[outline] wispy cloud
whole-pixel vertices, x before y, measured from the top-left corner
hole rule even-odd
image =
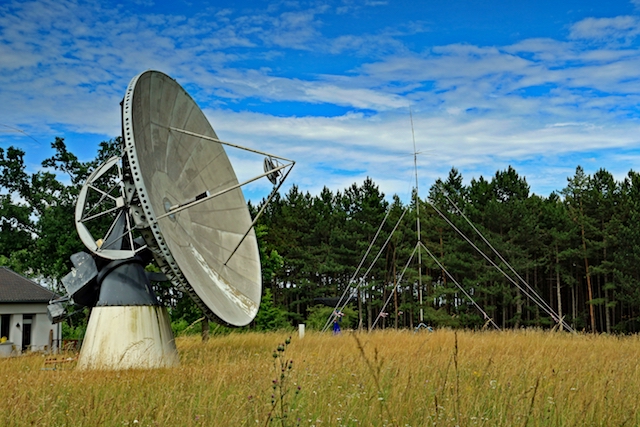
[[[420,15],[413,22],[384,23],[365,31],[348,28],[328,31],[330,20],[352,13],[360,17],[363,10],[384,10],[393,6],[391,2],[281,2],[263,6],[252,4],[169,14],[145,8],[135,14],[129,5],[94,1],[60,0],[12,1],[0,6],[0,83],[2,124],[14,126],[50,140],[60,134],[116,136],[119,132],[119,103],[130,78],[147,69],[160,69],[178,80],[204,108],[221,137],[299,159],[294,180],[310,191],[372,176],[387,193],[411,191],[412,145],[408,107],[412,108],[418,148],[433,150],[421,158],[421,175],[425,181],[445,175],[452,165],[462,169],[468,180],[514,164],[539,194],[564,185],[564,176],[550,177],[575,168],[567,158],[583,159],[580,153],[622,149],[631,160],[640,144],[640,78],[640,51],[635,43],[640,28],[638,16],[590,17],[570,24],[564,39],[530,38],[506,45],[484,45],[467,41],[438,45],[413,46],[405,38],[433,30]],[[247,173],[260,164],[237,156],[240,173]],[[632,162],[612,162],[606,166],[621,177]],[[0,134],[2,145],[21,136]],[[294,102],[304,109],[282,107]],[[336,107],[327,114],[321,106]],[[281,105],[278,114],[268,112]]]
[[[592,40],[604,42],[623,41],[627,43],[636,38],[640,33],[640,19],[636,16],[619,16],[612,18],[587,18],[573,25],[571,29],[569,37],[572,39],[579,39]]]

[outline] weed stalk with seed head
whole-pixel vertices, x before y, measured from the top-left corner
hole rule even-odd
[[[270,423],[275,422],[282,427],[292,425],[290,421],[290,416],[294,409],[295,401],[299,394],[301,388],[299,386],[294,390],[293,397],[290,396],[291,379],[291,375],[293,367],[293,360],[287,358],[286,350],[291,341],[290,336],[273,351],[273,355],[274,368],[276,376],[272,382],[271,407],[265,422],[265,427]],[[299,418],[294,425],[299,425]]]

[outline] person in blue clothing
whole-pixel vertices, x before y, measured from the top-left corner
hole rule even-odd
[[[334,312],[333,329],[334,336],[335,335],[340,334],[341,330],[341,329],[339,324],[343,315],[344,314],[339,311],[338,312]]]
[[[338,319],[336,318],[335,317],[333,324],[333,331],[334,335],[339,334],[340,334],[341,331]]]

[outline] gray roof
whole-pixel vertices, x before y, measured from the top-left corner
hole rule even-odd
[[[57,295],[38,284],[24,277],[5,267],[0,267],[0,303],[47,303],[52,299]]]

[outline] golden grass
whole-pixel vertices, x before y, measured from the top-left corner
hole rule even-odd
[[[631,426],[640,425],[638,406],[640,383],[638,364],[640,341],[637,337],[577,335],[536,331],[478,332],[440,330],[435,332],[389,331],[335,336],[309,333],[301,340],[295,334],[284,355],[295,362],[287,376],[289,393],[285,398],[293,410],[284,425],[327,426]],[[114,372],[59,370],[44,370],[44,355],[32,355],[0,360],[0,426],[220,426],[265,426],[271,408],[272,382],[279,374],[274,371],[273,351],[288,335],[283,333],[247,333],[216,337],[203,344],[198,337],[177,338],[182,366],[173,369],[137,370]],[[274,419],[272,425],[282,425],[282,420]]]

